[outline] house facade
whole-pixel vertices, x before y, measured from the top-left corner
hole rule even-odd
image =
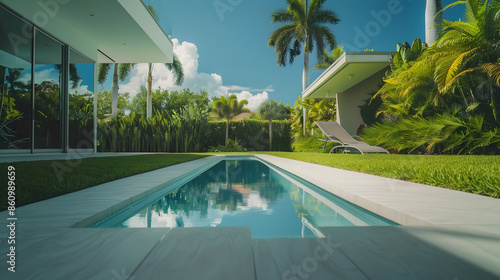
[[[303,98],[336,98],[336,120],[346,131],[352,135],[356,135],[358,127],[363,123],[359,107],[369,97],[369,93],[378,90],[379,86],[382,82],[386,72],[390,67],[391,52],[346,52],[317,78],[302,94]]]
[[[70,0],[0,0],[0,154],[90,152],[96,152],[97,103],[95,102],[97,91],[97,63],[171,63],[173,59],[173,45],[169,37],[168,7],[165,1],[157,0],[88,0],[84,1]]]

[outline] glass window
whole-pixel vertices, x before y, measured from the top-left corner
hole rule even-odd
[[[34,76],[35,84],[35,133],[34,137],[35,145],[35,149],[62,149],[62,135],[61,131],[62,127],[61,116],[61,97],[60,92],[62,69],[62,45],[42,32],[37,31],[35,35],[35,72]]]
[[[70,52],[69,89],[69,149],[93,149],[93,138],[94,109],[93,104],[94,82],[94,62],[72,50]]]
[[[32,105],[31,96],[31,67],[32,27],[0,6],[0,150],[11,149],[31,149],[31,109]]]

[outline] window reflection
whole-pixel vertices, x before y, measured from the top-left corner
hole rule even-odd
[[[35,133],[35,149],[62,149],[61,136],[61,113],[60,90],[62,50],[62,45],[41,32],[36,32],[35,43],[36,47],[35,52]]]
[[[26,35],[30,35],[32,31],[31,27],[24,22],[0,7],[0,149],[30,149],[31,120],[31,38]]]
[[[94,62],[72,50],[71,49],[70,56],[69,87],[69,148],[74,149],[93,149],[93,132],[94,112],[93,103],[94,81]]]

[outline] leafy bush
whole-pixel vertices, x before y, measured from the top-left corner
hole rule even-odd
[[[249,151],[265,151],[269,149],[269,136],[268,121],[249,119],[245,119],[238,121],[231,121],[229,128],[229,138],[238,142],[241,146]],[[275,120],[277,121],[273,121],[273,151],[292,151],[291,129],[290,126],[291,122],[287,120],[283,121]],[[225,131],[226,121],[215,121],[208,123],[209,136],[205,138],[204,147],[216,147],[224,144],[225,138]]]
[[[412,117],[400,118],[395,121],[386,120],[382,123],[363,129],[362,138],[369,143],[374,145],[378,145],[409,153],[419,149],[423,152],[430,154],[434,153],[441,154],[498,154],[500,150],[500,128],[485,129],[484,120],[481,115],[472,116],[464,121],[460,118],[451,114],[442,114],[430,119],[426,119],[422,117]]]
[[[218,147],[210,147],[208,151],[209,152],[223,152],[221,153],[228,152],[244,152],[248,151],[243,147],[239,145],[238,141],[237,141],[230,139],[228,140],[228,144],[227,146],[221,145],[216,146]]]

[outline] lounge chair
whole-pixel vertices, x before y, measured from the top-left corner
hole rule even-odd
[[[325,135],[327,139],[318,139],[325,142],[323,147],[315,152],[318,152],[324,149],[329,141],[340,143],[341,145],[335,147],[329,152],[331,153],[337,149],[342,148],[348,149],[350,148],[358,150],[361,154],[368,153],[389,153],[388,151],[380,147],[376,146],[372,146],[364,142],[358,141],[353,138],[341,125],[336,122],[321,122],[317,121],[319,122],[315,122]]]

